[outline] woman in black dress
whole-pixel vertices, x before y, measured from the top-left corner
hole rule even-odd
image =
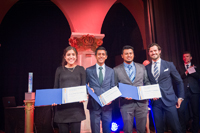
[[[58,67],[56,71],[55,77],[54,88],[62,88],[78,86],[85,85],[86,83],[86,76],[85,69],[81,66],[75,64],[78,55],[77,51],[74,47],[70,46],[68,46],[68,47],[64,49],[63,55],[62,66]],[[86,118],[85,115],[83,104],[82,102],[75,102],[77,103],[72,103],[64,104],[56,106],[54,120],[55,123],[57,123],[59,129],[59,133],[69,133],[71,130],[71,133],[80,133],[81,123],[81,121],[85,119]]]

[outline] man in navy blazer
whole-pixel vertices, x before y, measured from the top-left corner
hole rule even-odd
[[[178,110],[179,117],[180,123],[182,127],[182,132],[185,133],[186,133],[186,125],[187,121],[186,119],[186,115],[185,111],[187,110],[188,104],[189,103],[190,103],[193,116],[192,129],[192,133],[198,133],[199,125],[199,104],[200,88],[199,84],[200,74],[200,68],[195,65],[191,62],[192,58],[191,53],[189,52],[184,52],[183,57],[184,64],[180,64],[177,68],[183,80],[185,92],[185,97],[183,102]],[[189,73],[188,70],[188,68],[194,67],[195,71],[193,73]]]
[[[172,132],[177,133],[181,133],[181,128],[178,116],[177,109],[178,108],[179,108],[184,97],[184,89],[183,82],[180,76],[173,63],[161,59],[160,56],[161,52],[161,48],[158,44],[154,43],[153,43],[148,46],[149,57],[150,56],[151,57],[152,61],[149,65],[146,66],[146,68],[149,80],[150,80],[151,84],[159,84],[160,89],[162,97],[160,98],[155,98],[151,101],[153,114],[157,133],[164,133],[164,127],[163,114],[165,113],[167,119],[171,127]],[[177,86],[178,92],[178,99],[174,92],[173,87],[172,80],[174,80]]]
[[[86,82],[89,83],[90,88],[94,91],[94,93],[98,96],[115,86],[114,75],[114,70],[111,68],[105,65],[105,61],[107,58],[107,52],[105,48],[103,47],[98,47],[95,52],[96,60],[97,58],[97,63],[93,66],[90,67],[86,69],[86,73],[87,77],[86,78]],[[100,133],[100,119],[102,122],[103,133],[109,133],[111,132],[110,128],[110,124],[112,120],[112,113],[111,102],[106,105],[107,106],[101,107],[90,95],[89,97],[87,109],[88,107],[90,114],[90,121],[92,132],[93,133]]]

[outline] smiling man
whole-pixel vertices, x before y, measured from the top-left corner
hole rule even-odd
[[[115,86],[114,79],[114,70],[109,67],[105,65],[105,61],[107,58],[107,52],[105,48],[103,47],[98,47],[95,52],[95,55],[97,62],[95,65],[90,67],[86,69],[86,75],[87,75],[86,79],[86,83],[89,83],[89,85],[97,96],[98,96]],[[103,133],[111,133],[110,126],[110,125],[112,118],[112,112],[111,103],[108,103],[106,106],[102,107],[90,96],[89,97],[87,109],[88,108],[90,112],[90,118],[92,133],[100,133],[100,120],[102,120],[102,123]]]
[[[184,86],[185,92],[185,97],[183,102],[178,110],[180,123],[181,123],[182,131],[184,133],[186,133],[186,124],[188,121],[186,118],[186,111],[188,107],[189,103],[191,106],[191,108],[193,116],[192,129],[192,133],[197,133],[199,128],[199,104],[200,88],[199,84],[200,74],[200,68],[191,62],[192,61],[192,57],[190,52],[184,52],[183,56],[183,60],[184,64],[181,64],[177,67],[182,79],[183,79]],[[192,67],[194,67],[194,69],[195,71],[191,73],[188,72],[188,69]]]
[[[123,63],[119,65],[114,68],[115,74],[115,84],[122,83],[134,86],[138,86],[149,85],[150,83],[148,79],[146,71],[144,65],[137,63],[133,61],[134,57],[134,50],[132,46],[127,45],[123,47],[121,55],[124,61]],[[120,97],[120,110],[123,120],[124,124],[123,131],[124,129],[124,133],[132,133],[133,131],[133,124],[134,118],[135,116],[136,123],[137,133],[145,133],[146,122],[147,118],[148,106],[148,100],[134,100],[131,98],[124,98]]]
[[[183,82],[180,76],[173,63],[161,59],[160,54],[161,56],[161,48],[158,44],[154,43],[153,43],[148,46],[148,49],[149,55],[152,60],[150,64],[146,66],[147,73],[151,84],[159,84],[160,89],[162,97],[160,98],[155,98],[151,101],[153,114],[157,133],[164,133],[164,123],[163,118],[165,113],[166,117],[170,123],[169,124],[173,133],[181,133],[181,127],[179,121],[177,112],[177,108],[179,108],[184,97],[184,93]],[[173,89],[172,81],[173,79],[176,83],[178,91],[178,99]]]

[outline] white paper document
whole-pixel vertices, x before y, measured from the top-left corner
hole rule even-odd
[[[110,102],[114,100],[122,95],[117,86],[116,86],[112,88],[100,95],[99,98],[102,105],[106,105]]]
[[[88,92],[98,104],[102,107],[108,104],[109,103],[122,95],[117,86],[114,87],[105,92],[99,96],[96,95],[91,89],[88,85],[86,85]]]
[[[65,88],[62,89],[62,103],[70,103],[83,101],[87,101],[87,96],[86,85],[82,86],[80,86]]]
[[[187,69],[187,70],[189,74],[195,73],[196,71],[194,67],[194,66]]]
[[[136,87],[138,88],[139,99],[141,100],[146,99],[158,98],[162,97],[161,94],[160,89],[158,84],[154,84],[156,85],[150,85]]]
[[[122,94],[121,97],[125,97],[126,99],[126,97],[131,98],[137,100],[139,100],[150,99],[163,97],[161,95],[160,89],[158,84],[150,85],[142,86],[138,86],[138,87],[126,84],[120,83],[119,84],[119,89]]]

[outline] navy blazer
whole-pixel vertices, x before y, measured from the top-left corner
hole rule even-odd
[[[169,62],[161,59],[160,74],[159,79],[158,77],[158,82],[161,92],[162,97],[161,99],[166,106],[172,106],[176,104],[177,100],[177,96],[176,96],[173,88],[172,79],[174,80],[177,86],[178,92],[178,97],[180,98],[184,98],[184,87],[182,79],[179,74],[176,68],[172,62]],[[154,77],[151,71],[152,65],[152,61],[150,64],[146,66],[146,68],[149,80],[151,83],[152,84],[156,84],[155,78]],[[153,99],[152,101],[152,105],[154,103]]]
[[[86,84],[90,83],[89,84],[90,88],[93,88],[94,89],[94,93],[98,96],[115,86],[114,77],[114,70],[111,68],[105,65],[105,76],[101,85],[100,85],[98,76],[96,70],[96,65],[92,66],[86,69]],[[89,97],[87,108],[90,109],[98,110],[101,106],[90,96]],[[111,109],[111,107],[109,106],[104,106],[105,110],[107,107],[107,109]]]
[[[177,70],[178,70],[181,76],[181,77],[183,80],[184,85],[185,93],[189,90],[188,89],[187,87],[189,83],[189,86],[192,92],[195,93],[200,93],[200,87],[199,83],[200,75],[200,67],[194,65],[195,64],[191,63],[191,66],[193,66],[193,64],[195,67],[196,72],[191,74],[187,74],[186,76],[185,71],[186,71],[185,66],[186,65],[182,64],[178,66],[177,65]]]

